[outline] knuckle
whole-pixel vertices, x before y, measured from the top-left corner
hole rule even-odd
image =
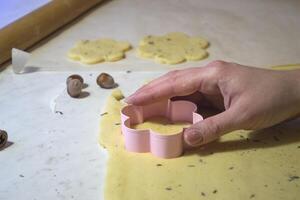
[[[208,123],[206,124],[210,125],[206,128],[208,129],[207,131],[216,138],[220,136],[221,135],[221,131],[222,129],[219,123],[217,123],[212,119],[214,118],[210,118],[206,119],[209,121],[207,121]]]
[[[200,128],[199,126],[199,128],[203,134],[204,134],[205,138],[214,138],[214,139],[219,137],[221,135],[221,131],[222,129],[220,125],[221,124],[215,123],[215,122],[213,118],[206,118],[205,120],[205,124],[204,122]]]
[[[227,67],[226,62],[220,61],[213,61],[213,64],[210,64],[208,70],[210,70],[213,75],[222,75],[228,71],[228,65]]]
[[[169,72],[168,71],[168,75],[169,79],[167,80],[172,84],[170,85],[174,85],[171,83],[176,83],[178,79],[180,70],[173,70]]]

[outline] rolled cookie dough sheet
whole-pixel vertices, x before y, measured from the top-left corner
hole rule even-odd
[[[115,200],[126,199],[135,200],[158,199],[171,200],[218,199],[230,200],[251,199],[297,199],[300,195],[300,127],[299,123],[286,124],[258,132],[236,131],[224,136],[219,140],[195,151],[186,152],[182,157],[171,159],[159,159],[148,153],[130,153],[125,150],[123,138],[120,127],[120,110],[123,106],[120,100],[120,90],[109,97],[106,104],[105,111],[101,117],[100,127],[101,129],[99,143],[108,150],[109,156],[104,194],[106,200]],[[160,130],[164,130],[167,126],[162,125]]]

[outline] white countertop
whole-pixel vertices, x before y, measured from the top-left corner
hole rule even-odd
[[[192,66],[201,66],[212,60],[222,59],[260,67],[300,62],[300,28],[299,24],[300,14],[299,10],[300,2],[296,0],[284,1],[267,0],[243,1],[234,0],[222,1],[189,0],[185,1],[173,0],[160,1],[132,0],[115,0],[104,3],[42,42],[31,51],[34,58],[33,65],[50,70],[19,75],[13,74],[10,66],[0,73],[0,129],[5,129],[9,135],[9,140],[12,144],[0,152],[0,200],[13,199],[80,199],[97,200],[102,199],[102,189],[104,182],[106,154],[98,145],[97,140],[99,129],[98,125],[105,100],[110,91],[98,88],[95,82],[96,76],[103,71],[108,72],[113,75],[123,91],[128,94],[134,91],[143,81],[157,76],[166,70]],[[198,62],[185,63],[174,66],[159,65],[149,60],[143,60],[135,57],[135,49],[129,52],[126,59],[115,63],[102,63],[87,67],[78,63],[68,60],[65,56],[67,50],[79,39],[92,39],[102,37],[109,37],[123,40],[127,40],[136,46],[140,38],[147,34],[163,34],[172,31],[180,31],[193,35],[200,34],[212,43],[208,50],[210,54],[208,59]],[[88,97],[80,99],[73,99],[68,97],[65,91],[65,80],[71,73],[80,73],[89,85],[85,90],[90,93]],[[132,69],[132,73],[125,72]]]

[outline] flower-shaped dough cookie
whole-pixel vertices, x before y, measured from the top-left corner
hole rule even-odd
[[[74,48],[71,49],[68,53],[68,57],[74,60],[78,60],[83,63],[90,64],[92,64],[104,61],[116,61],[121,59],[124,58],[124,52],[130,49],[131,45],[127,42],[122,42],[116,41],[112,39],[100,39],[92,41],[88,40],[82,40],[77,43]]]
[[[138,49],[138,55],[143,58],[152,58],[156,61],[163,64],[177,64],[183,62],[187,60],[193,60],[191,61],[200,60],[205,58],[209,55],[205,49],[208,47],[209,42],[200,37],[191,37],[183,33],[175,32],[174,33],[170,33],[163,36],[154,36],[150,35],[145,37],[140,41]]]

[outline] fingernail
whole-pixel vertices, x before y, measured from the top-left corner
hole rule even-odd
[[[133,94],[129,96],[124,99],[124,100],[126,103],[131,104],[132,103],[134,98],[134,94]]]
[[[130,104],[131,103],[133,98],[131,97],[133,96],[128,96],[130,97],[127,97],[123,100],[128,104]]]
[[[185,135],[186,133],[186,140],[188,141],[186,141],[189,145],[193,146],[197,146],[201,144],[203,142],[203,138],[202,134],[197,130],[199,129],[187,129]]]

